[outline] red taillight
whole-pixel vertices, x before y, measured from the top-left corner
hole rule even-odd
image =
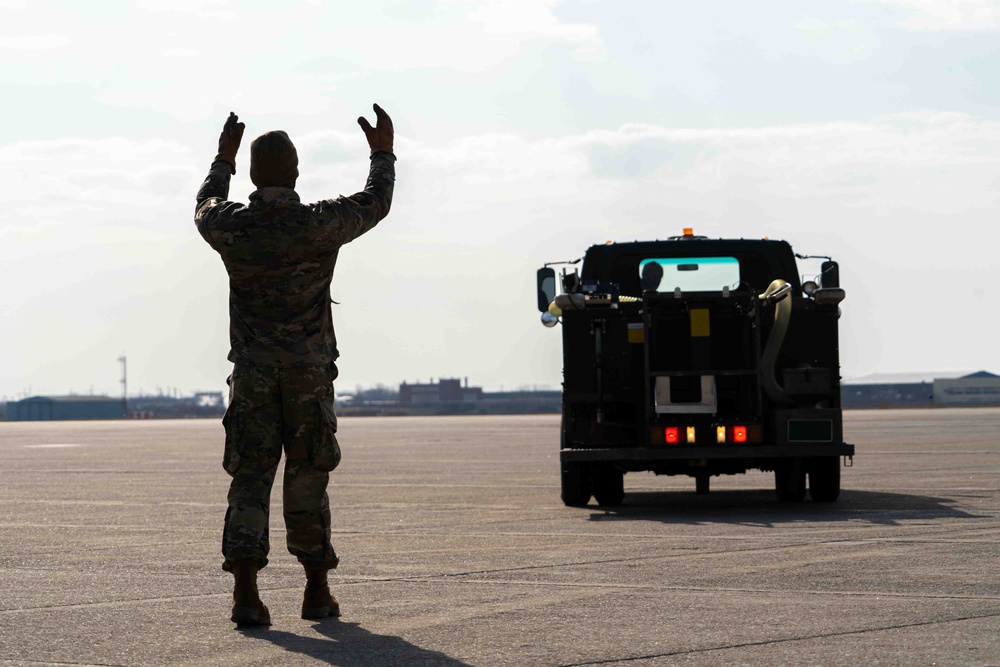
[[[734,443],[746,443],[748,439],[748,434],[747,427],[743,425],[737,425],[732,428],[733,438]]]
[[[680,431],[679,427],[675,427],[666,427],[665,432],[665,442],[668,444],[678,444],[680,440]]]

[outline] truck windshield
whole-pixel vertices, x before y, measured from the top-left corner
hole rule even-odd
[[[683,291],[720,291],[725,287],[736,288],[740,282],[740,269],[738,260],[733,257],[687,257],[683,258],[650,258],[642,260],[639,264],[640,284],[643,291],[672,292],[678,287]]]

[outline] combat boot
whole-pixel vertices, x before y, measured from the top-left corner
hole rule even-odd
[[[307,581],[303,598],[301,617],[305,619],[319,619],[329,617],[336,617],[340,615],[339,602],[330,592],[327,580],[327,570],[314,568],[306,566],[305,570]]]
[[[239,627],[266,625],[271,625],[269,610],[260,600],[257,584],[258,567],[252,561],[239,561],[234,564],[232,571],[235,579],[233,608],[231,619]]]

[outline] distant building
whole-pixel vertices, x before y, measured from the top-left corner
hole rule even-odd
[[[955,379],[935,379],[933,383],[934,404],[940,406],[979,405],[1000,405],[1000,376],[984,371],[980,371]]]
[[[841,385],[842,407],[847,408],[939,407],[986,405],[1000,405],[1000,377],[984,370],[959,377],[933,378],[928,374],[914,374],[927,376],[927,380],[916,382],[889,382],[845,383]]]
[[[533,390],[529,391],[493,392],[484,393],[481,400],[477,405],[477,412],[484,414],[527,414],[560,413],[562,406],[562,392],[555,390]]]
[[[193,396],[181,397],[166,395],[142,395],[129,397],[130,418],[138,419],[159,419],[204,418],[224,415],[226,407],[225,397],[222,392],[214,391],[195,392]]]
[[[101,419],[120,419],[124,417],[122,400],[106,396],[71,395],[67,396],[37,396],[6,403],[6,419],[10,421],[45,421]]]
[[[932,403],[933,387],[932,382],[915,382],[911,383],[886,383],[842,384],[841,389],[841,403],[843,408],[882,408],[905,407],[930,407]]]
[[[437,384],[408,384],[404,382],[400,387],[399,396],[400,405],[430,405],[446,403],[477,403],[482,397],[483,391],[481,387],[468,387],[467,378],[464,387],[460,379],[447,379],[441,378]]]

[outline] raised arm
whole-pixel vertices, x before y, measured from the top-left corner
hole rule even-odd
[[[349,197],[342,197],[317,203],[317,212],[332,224],[330,230],[334,240],[339,244],[345,244],[370,230],[390,212],[395,176],[394,165],[396,158],[393,152],[394,131],[391,119],[381,107],[375,104],[376,124],[375,128],[363,117],[358,117],[358,122],[365,134],[371,151],[371,162],[369,174],[364,190]]]
[[[196,198],[195,222],[202,236],[211,243],[208,233],[212,214],[217,205],[228,199],[230,179],[236,172],[236,159],[246,124],[238,122],[238,116],[231,111],[219,138],[218,152],[211,166],[207,177],[199,189]]]

